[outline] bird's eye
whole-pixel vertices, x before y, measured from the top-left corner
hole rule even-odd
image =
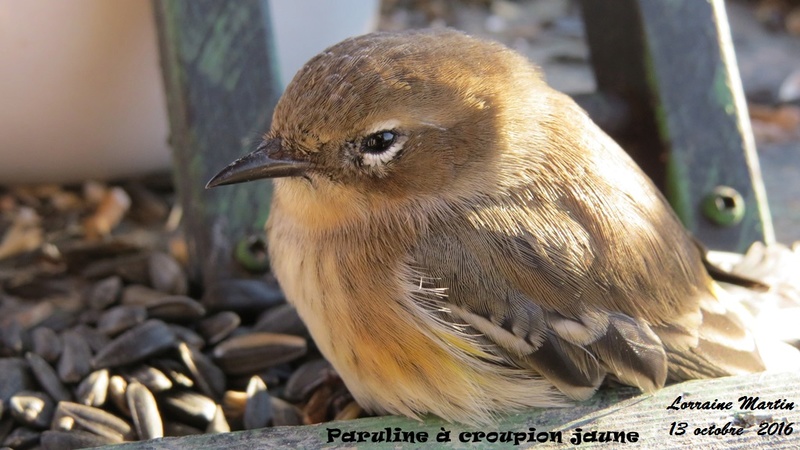
[[[384,152],[390,148],[395,142],[397,135],[392,131],[385,130],[370,135],[365,138],[363,142],[363,153],[379,154]]]
[[[370,130],[381,130],[365,133],[360,145],[360,156],[357,164],[369,167],[380,167],[388,163],[394,159],[400,154],[407,139],[407,135],[397,131],[398,122],[393,120],[379,123]]]

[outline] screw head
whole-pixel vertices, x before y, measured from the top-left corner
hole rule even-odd
[[[737,225],[743,220],[745,213],[745,203],[743,198],[740,193],[733,188],[728,186],[717,186],[704,198],[702,207],[704,215],[715,224],[727,227]]]
[[[234,250],[234,258],[243,268],[252,273],[259,274],[265,273],[270,269],[267,244],[263,236],[257,235],[248,235],[238,242]]]

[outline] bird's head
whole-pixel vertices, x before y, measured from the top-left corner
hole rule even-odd
[[[509,140],[522,139],[515,130],[533,125],[518,123],[506,113],[517,105],[523,105],[537,86],[545,87],[534,67],[523,57],[501,45],[480,40],[452,30],[376,33],[345,40],[314,57],[297,73],[276,106],[271,129],[258,149],[228,166],[209,182],[210,187],[264,178],[292,177],[291,184],[305,183],[308,190],[345,191],[389,198],[438,195],[449,189],[469,189],[469,182],[491,176],[493,162]]]

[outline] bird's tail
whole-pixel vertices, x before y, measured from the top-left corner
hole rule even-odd
[[[749,325],[767,370],[772,371],[800,371],[800,285],[800,244],[795,244],[793,249],[777,244],[766,246],[757,242],[743,255],[715,252],[710,252],[709,259],[730,274],[754,280],[768,286],[768,290],[745,287],[739,283],[721,282],[720,298],[728,307],[745,309],[747,313],[739,312],[742,317],[749,315]]]

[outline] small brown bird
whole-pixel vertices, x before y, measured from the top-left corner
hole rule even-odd
[[[289,301],[296,306],[317,344],[363,408],[415,417],[430,412],[450,421],[487,424],[497,412],[562,405],[591,396],[607,376],[650,392],[670,381],[762,371],[764,367],[754,340],[745,325],[746,315],[732,304],[704,268],[703,256],[655,186],[613,140],[603,133],[569,97],[550,88],[526,58],[499,44],[478,40],[456,31],[413,31],[400,33],[376,33],[345,40],[312,59],[296,75],[275,109],[271,130],[257,150],[231,164],[208,183],[212,186],[276,177],[267,230],[272,267]]]

